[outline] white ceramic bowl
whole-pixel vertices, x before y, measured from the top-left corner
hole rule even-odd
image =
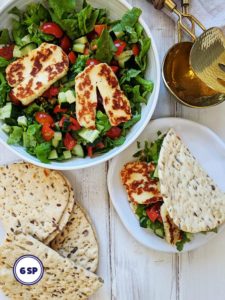
[[[51,162],[51,164],[46,164],[42,163],[36,158],[27,153],[22,146],[7,145],[7,136],[0,128],[0,142],[23,159],[31,163],[44,167],[61,170],[79,169],[93,166],[106,161],[117,155],[129,146],[142,132],[149,121],[153,113],[157,103],[160,85],[160,66],[157,49],[151,33],[148,27],[141,17],[140,22],[144,28],[146,35],[151,38],[151,49],[148,54],[149,63],[145,77],[154,81],[154,88],[153,92],[149,97],[148,104],[143,106],[141,120],[132,128],[127,136],[125,143],[121,146],[114,149],[106,153],[94,158],[88,158],[82,159],[74,157],[70,160],[62,162]],[[131,7],[125,0],[113,0],[109,1],[101,0],[88,0],[89,3],[96,7],[106,8],[112,19],[119,19]],[[28,3],[35,2],[40,2],[33,0],[9,0],[4,5],[0,4],[0,28],[10,28],[10,20],[11,18],[8,12],[14,5],[21,9],[25,8]]]

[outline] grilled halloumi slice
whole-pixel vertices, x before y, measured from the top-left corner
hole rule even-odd
[[[162,195],[161,197],[159,183],[157,179],[152,179],[149,174],[154,171],[155,167],[152,163],[141,162],[137,161],[138,162],[130,162],[125,165],[121,171],[121,176],[122,182],[125,187],[130,201],[139,204],[148,204],[163,200],[162,199]]]
[[[61,78],[66,75],[69,67],[69,61],[67,56],[61,48],[53,44],[42,43],[40,47],[31,51],[28,55],[24,57],[17,60],[8,66],[6,70],[6,77],[9,85],[13,87],[12,94],[24,105],[28,105],[43,94],[51,85]]]
[[[175,225],[170,217],[166,208],[165,204],[163,204],[160,209],[160,212],[163,222],[165,234],[165,238],[168,243],[174,245],[179,241],[181,240],[181,232],[179,228]]]
[[[95,129],[96,125],[95,124],[96,117],[97,99],[97,83],[96,79],[97,75],[97,71],[93,65],[86,67],[84,71],[76,76],[75,80],[76,102],[76,113],[79,124],[83,127],[91,129]]]
[[[97,65],[88,67],[81,73],[75,78],[76,104],[76,108],[77,118],[80,125],[86,128],[95,129],[95,122],[97,102],[97,88],[103,100],[103,105],[107,115],[108,115],[111,126],[118,126],[120,123],[125,122],[131,119],[131,109],[129,101],[121,89],[118,81],[116,76],[110,67],[106,63],[102,63]]]

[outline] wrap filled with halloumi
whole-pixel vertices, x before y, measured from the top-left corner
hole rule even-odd
[[[141,149],[133,156],[138,158],[138,161],[130,162],[125,165],[121,172],[122,181],[128,194],[129,200],[135,213],[138,217],[142,227],[152,229],[156,235],[164,239],[169,243],[177,246],[177,250],[182,250],[185,243],[190,241],[192,234],[200,232],[216,231],[218,226],[225,221],[225,193],[221,191],[214,181],[209,176],[200,165],[180,138],[172,128],[165,135],[161,135],[156,141],[150,144],[146,142],[144,149]]]

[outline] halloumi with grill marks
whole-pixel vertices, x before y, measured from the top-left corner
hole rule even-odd
[[[96,111],[97,103],[97,87],[103,100],[103,105],[107,115],[108,115],[111,126],[118,126],[120,123],[125,122],[131,119],[131,109],[129,101],[121,89],[118,81],[116,76],[112,70],[108,65],[104,63],[99,64],[94,66],[89,66],[81,73],[75,78],[76,103],[76,107],[77,119],[80,125],[86,128],[93,129],[95,128]]]
[[[97,85],[103,100],[103,105],[110,122],[111,126],[117,126],[121,123],[126,122],[131,119],[131,110],[130,103],[124,93],[121,89],[119,83],[115,74],[112,70],[111,67],[104,63],[95,66],[99,69],[98,76],[98,81]]]
[[[95,129],[96,125],[96,119],[97,97],[97,82],[96,78],[97,76],[97,72],[96,68],[92,65],[87,67],[86,67],[84,71],[76,76],[75,80],[76,102],[76,114],[79,124],[83,127],[90,129]]]
[[[160,213],[163,221],[165,236],[166,241],[170,244],[174,245],[179,241],[181,240],[181,232],[179,228],[175,225],[170,217],[166,208],[165,204],[163,204],[160,209]]]
[[[69,61],[67,56],[63,50],[59,46],[53,45],[55,44],[42,43],[40,47],[36,49],[31,51],[28,55],[24,57],[19,59],[11,64],[7,67],[6,72],[7,80],[10,86],[14,87],[12,91],[13,95],[24,105],[28,105],[43,94],[49,87],[61,78],[66,75],[69,67]]]
[[[162,201],[162,197],[160,192],[159,181],[150,177],[150,173],[154,171],[155,167],[153,164],[149,163],[136,161],[137,162],[130,162],[125,165],[121,171],[121,176],[122,182],[125,187],[130,201],[139,204],[147,204],[154,203],[158,201]]]

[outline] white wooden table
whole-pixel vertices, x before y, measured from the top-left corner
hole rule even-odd
[[[215,238],[207,245],[195,251],[183,254],[167,254],[149,250],[138,244],[125,229],[113,208],[108,195],[106,180],[108,163],[75,172],[76,180],[76,196],[89,212],[96,226],[100,247],[100,263],[98,272],[105,280],[104,286],[91,300],[179,300],[209,300],[214,299],[225,300],[225,232]],[[225,103],[213,108],[197,110],[187,108],[175,102],[173,98],[165,89],[162,83],[158,104],[153,117],[174,116],[190,119],[206,125],[215,131],[225,141]],[[176,34],[174,22],[161,12],[154,10],[152,6],[144,0],[129,0],[130,3],[143,9],[143,16],[152,31],[158,47],[161,60],[169,47],[176,41]],[[202,20],[206,26],[218,25],[225,26],[225,0],[192,0],[191,11]],[[7,151],[4,147],[0,146],[0,162],[10,159],[15,156]],[[2,4],[8,0],[0,0]]]

